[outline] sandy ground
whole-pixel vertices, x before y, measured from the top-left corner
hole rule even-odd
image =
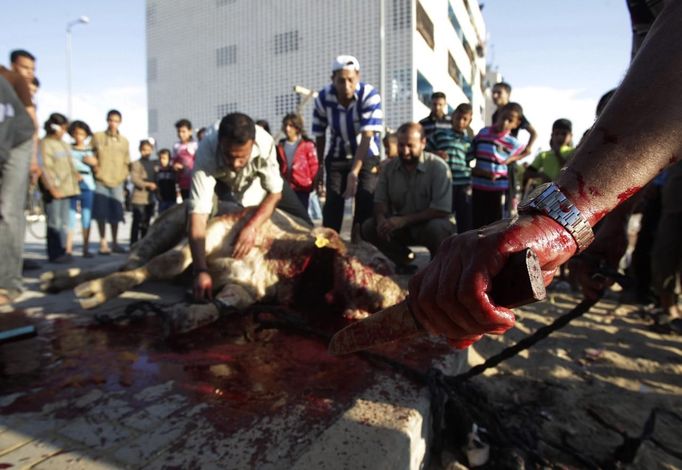
[[[640,317],[635,306],[620,304],[613,292],[588,313],[529,350],[474,379],[473,383],[487,396],[490,409],[503,423],[510,436],[524,435],[535,446],[534,450],[550,464],[566,468],[615,467],[616,449],[628,438],[636,438],[641,435],[652,410],[659,410],[653,430],[638,446],[632,443],[626,447],[634,451],[621,468],[682,468],[682,336],[657,334],[651,330],[651,321]],[[486,337],[473,347],[470,354],[470,364],[479,363],[571,309],[581,299],[576,293],[551,291],[548,300],[519,310],[517,326],[502,337]],[[19,300],[20,307],[29,312],[63,311],[86,323],[91,321],[91,313],[79,309],[70,292],[47,297],[38,292],[37,274],[54,267],[44,263],[44,270],[26,273],[28,292]],[[176,286],[153,284],[123,297],[134,298],[162,298],[166,301],[181,298],[185,293]],[[28,257],[44,261],[43,242],[29,235],[26,251]],[[494,444],[491,448],[492,462],[487,468],[501,468],[501,446]],[[79,266],[92,266],[113,260],[117,255],[77,261]],[[126,299],[109,302],[106,308],[117,309]],[[126,242],[128,226],[121,229]],[[508,468],[518,468],[508,461]],[[437,457],[431,466],[438,467]],[[422,253],[420,263],[426,263]],[[76,254],[80,249],[77,241]]]

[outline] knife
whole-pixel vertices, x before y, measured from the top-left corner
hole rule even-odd
[[[329,352],[334,355],[346,354],[394,341],[426,335],[426,332],[409,309],[408,298],[401,302],[378,312],[361,321],[352,324],[337,332],[332,338],[329,345]],[[490,296],[493,303],[508,308],[513,308],[545,299],[546,295],[542,272],[537,256],[530,248],[510,255],[503,269],[493,280]]]

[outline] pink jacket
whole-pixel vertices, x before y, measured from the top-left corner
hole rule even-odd
[[[192,171],[193,169],[195,156],[198,146],[197,141],[193,140],[185,144],[180,142],[176,142],[173,147],[173,152],[171,164],[180,163],[184,167],[177,175],[177,179],[180,189],[184,189],[187,190],[191,188]]]
[[[284,149],[284,139],[280,140],[277,146],[277,156],[282,176],[290,185],[294,191],[305,192],[310,192],[313,188],[313,181],[318,171],[319,165],[315,144],[310,140],[302,138],[299,143],[294,154],[291,171],[289,171],[286,155]]]

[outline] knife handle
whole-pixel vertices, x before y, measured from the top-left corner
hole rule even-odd
[[[333,354],[344,354],[367,348],[371,346],[424,334],[424,330],[410,311],[407,299],[393,306],[378,312],[363,320],[351,325],[336,333],[330,342],[329,351]],[[542,300],[546,297],[546,292],[541,268],[536,254],[530,249],[511,254],[502,270],[493,279],[490,297],[493,303],[508,308],[513,308]]]

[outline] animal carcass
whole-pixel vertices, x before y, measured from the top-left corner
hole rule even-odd
[[[207,227],[206,246],[207,263],[216,293],[216,303],[176,305],[168,315],[168,325],[173,332],[184,332],[216,320],[222,308],[243,309],[257,303],[275,303],[292,309],[336,313],[348,319],[357,319],[396,303],[404,297],[404,292],[389,276],[392,270],[390,263],[374,246],[364,243],[346,245],[334,230],[326,228],[310,228],[295,218],[279,210],[261,228],[254,249],[243,259],[231,258],[234,239],[246,222],[253,208],[242,209],[227,205],[221,207],[223,214],[211,219]],[[177,244],[185,232],[184,206],[167,211],[153,224],[145,238],[134,246],[127,262],[121,266],[109,267],[110,272],[65,271],[49,274],[43,278],[45,289],[62,289],[76,284],[75,293],[83,308],[93,308],[148,280],[167,280],[177,277],[191,265],[192,259],[187,241]]]

